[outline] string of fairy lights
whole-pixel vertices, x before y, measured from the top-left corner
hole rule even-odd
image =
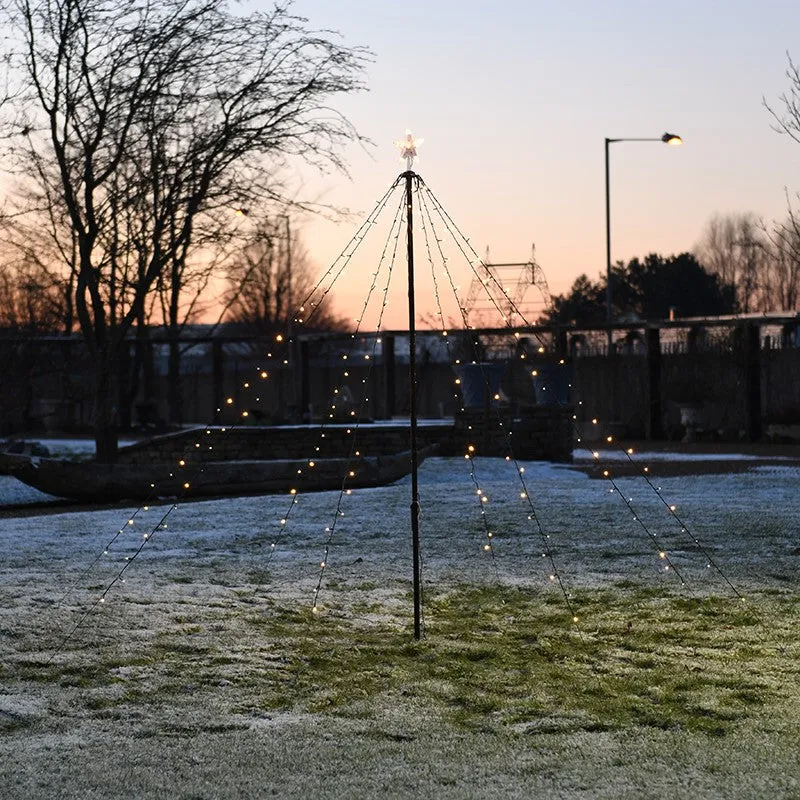
[[[179,507],[180,502],[187,498],[192,487],[192,481],[187,479],[182,484],[181,496],[167,507],[167,512],[153,525],[144,529],[141,542],[131,555],[124,556],[123,564],[93,599],[88,608],[62,639],[51,656],[51,660],[58,654],[93,612],[105,604],[109,594],[116,585],[125,583],[125,573],[158,531],[166,529],[169,516]],[[312,308],[306,319],[313,319],[316,310],[328,294],[337,278],[343,274],[357,249],[391,197],[394,189],[392,185],[378,202],[315,288],[332,275],[332,279],[317,301],[311,301]],[[125,532],[132,529],[140,515],[150,510],[150,504],[158,499],[161,486],[151,481],[145,501],[128,516],[124,524],[117,529],[98,554],[83,571],[57,602],[59,608],[95,568],[106,559]],[[186,469],[192,462],[192,452],[202,448],[200,441],[195,441],[192,446],[188,445],[176,460],[176,469]],[[235,424],[217,428],[210,425],[204,427],[205,435],[218,431],[223,434],[235,429]],[[234,396],[227,396],[222,406],[215,409],[217,416],[225,409],[231,410],[235,403]],[[268,371],[257,366],[256,373],[259,380],[266,380],[269,376]],[[291,510],[298,502],[297,489],[293,488],[289,490],[292,498]],[[301,304],[294,322],[303,323],[304,304]],[[245,408],[238,413],[244,423],[251,413]],[[240,386],[245,390],[252,390],[252,384],[246,379]],[[276,343],[283,344],[287,341],[282,334],[277,334]],[[281,528],[287,524],[288,512],[279,521]],[[312,456],[307,462],[308,469],[313,469],[315,463]],[[201,461],[198,468],[200,474],[205,470]],[[175,473],[169,472],[167,478],[174,479]],[[319,435],[325,437],[324,424]],[[270,555],[277,544],[273,542],[270,549]],[[303,471],[298,469],[298,477],[303,478]],[[331,412],[335,411],[335,403],[331,403]],[[206,449],[213,450],[213,444],[208,444]],[[284,358],[282,363],[289,364],[288,359]],[[267,358],[272,358],[272,353],[267,353]]]
[[[682,585],[686,583],[682,575],[675,565],[666,551],[662,547],[656,534],[650,529],[634,506],[633,499],[629,497],[621,490],[610,469],[604,467],[601,474],[607,479],[611,486],[613,492],[617,492],[624,503],[632,515],[633,521],[636,522],[657,547],[659,558],[664,562],[664,571],[672,570]],[[592,456],[599,462],[600,456],[599,451],[594,451]],[[612,437],[608,437],[609,444],[612,440]]]
[[[340,253],[336,257],[314,286],[306,295],[299,305],[293,322],[308,325],[327,299],[335,284],[347,269],[358,249],[364,241],[372,227],[376,225],[377,221],[396,188],[401,183],[399,176],[378,201]]]
[[[714,569],[737,597],[745,599],[712,555],[708,549],[699,539],[690,528],[687,522],[678,514],[676,505],[669,502],[664,498],[661,488],[653,483],[648,473],[650,468],[639,464],[633,459],[634,452],[632,448],[621,447],[622,451],[630,463],[638,467],[640,475],[665,507],[674,521],[678,524],[681,533],[686,534],[705,557],[708,567]]]
[[[507,453],[505,460],[513,463],[520,485],[520,497],[528,506],[527,520],[533,523],[542,547],[542,556],[549,561],[548,581],[557,584],[573,622],[577,626],[579,619],[554,556],[550,535],[545,532],[535,508],[524,477],[524,468],[515,457],[509,431],[495,406],[497,424],[502,432]],[[431,192],[426,192],[421,197],[422,225],[428,259],[432,273],[436,272],[428,234],[428,226],[433,232],[433,222],[430,209],[431,205],[445,222],[446,228],[457,243],[459,250],[466,256],[466,249],[472,250],[473,256],[477,256],[466,238],[443,210]],[[491,554],[493,563],[497,569],[494,544],[495,534],[489,527],[485,506],[489,501],[488,496],[479,488],[475,468],[475,445],[468,444],[464,457],[470,462],[470,474],[481,504],[481,517],[484,522],[487,541],[483,548]],[[441,238],[434,235],[436,250],[454,296],[458,299],[458,288],[447,264],[447,257],[443,251]],[[438,288],[438,281],[434,281],[436,304],[444,336],[448,335]],[[467,310],[459,301],[458,306],[465,331],[469,328]],[[481,363],[477,358],[477,341],[470,338],[473,351],[473,363]],[[490,301],[500,313],[500,308],[493,295],[489,292]],[[488,390],[488,379],[484,373],[483,380]],[[447,348],[450,355],[450,343],[447,337]],[[540,349],[545,345],[539,337]],[[478,274],[471,259],[472,270]],[[525,354],[523,349],[520,355],[524,361]],[[459,385],[461,380],[457,377],[454,382]],[[453,359],[455,365],[459,364],[459,359]],[[519,340],[519,334],[515,332],[515,338]],[[486,286],[485,278],[481,281]]]
[[[376,269],[372,274],[372,280],[359,316],[355,319],[356,327],[350,337],[351,342],[355,342],[360,330],[364,316],[377,287],[378,278],[387,257],[388,238]],[[345,366],[342,371],[340,385],[334,386],[327,413],[327,419],[323,419],[319,429],[320,441],[325,438],[328,423],[336,418],[337,404],[343,394],[342,387],[347,386],[350,375],[349,369]],[[352,436],[348,463],[362,454],[356,448],[357,436],[365,407],[369,400],[367,394],[362,394],[359,411],[351,410],[350,414],[353,418],[353,424],[345,433]],[[291,501],[289,507],[278,523],[281,537],[285,531],[292,510],[299,502],[298,494],[301,486],[290,488]],[[380,339],[377,335],[373,340],[372,352],[365,355],[369,368],[366,377],[361,380],[362,385],[367,385],[376,361],[375,357]],[[331,274],[329,269],[302,301],[298,310],[300,314],[319,290],[320,285]],[[330,542],[333,536],[335,524],[325,528],[327,542],[325,548],[325,554],[320,563],[320,571],[323,572],[327,564]],[[308,317],[304,320],[297,316],[295,322],[308,324],[320,308],[320,303],[314,303],[312,310]],[[343,494],[349,494],[353,491],[346,486],[346,480],[351,472],[348,468],[337,505],[340,511]],[[391,229],[398,228],[396,238],[399,238],[400,206],[398,206]],[[268,564],[280,542],[277,536],[271,543],[268,559]],[[388,282],[384,289],[380,317],[387,305]],[[313,455],[307,460],[307,468],[312,469],[316,466]],[[324,291],[323,296],[330,291],[339,272]],[[390,195],[390,191],[380,200],[382,209]],[[314,446],[315,454],[321,453],[321,443]],[[355,249],[350,250],[348,245],[348,259],[352,259]],[[342,355],[342,362],[348,361],[350,355],[346,353]],[[297,475],[301,480],[306,475],[300,470]],[[320,589],[316,589],[314,597],[315,601]],[[321,577],[317,585],[321,585]]]
[[[687,537],[705,558],[707,568],[715,571],[735,596],[742,600],[747,599],[733,583],[709,550],[678,513],[678,506],[665,498],[661,486],[657,486],[650,477],[650,468],[634,459],[634,448],[618,445],[617,449],[624,455],[629,464],[636,468],[638,475],[667,511],[670,518],[677,524],[679,532]],[[684,587],[687,583],[671,559],[667,551],[661,544],[656,534],[650,530],[635,507],[632,498],[628,496],[622,490],[613,474],[613,461],[603,462],[601,450],[592,450],[592,456],[602,477],[611,485],[610,491],[617,494],[630,512],[634,521],[643,529],[656,546],[659,559],[664,562],[663,570],[673,572]],[[613,436],[609,435],[604,439],[608,445],[616,444]],[[600,424],[595,418],[594,423]]]
[[[376,329],[380,333],[384,315],[388,304],[388,296],[393,274],[401,234],[405,202],[404,197],[399,204],[375,271],[360,314],[356,321],[358,331],[367,312],[369,304],[378,284],[378,278],[384,267],[391,247],[391,256],[388,260],[387,276],[383,287],[381,304]],[[319,613],[319,597],[335,533],[337,521],[345,515],[342,506],[343,497],[350,492],[346,489],[347,477],[354,477],[349,471],[343,480],[332,521],[325,529],[324,553],[320,562],[317,580],[313,593],[312,613]],[[375,362],[375,355],[381,338],[376,335],[373,340],[373,347],[370,360],[370,372]],[[356,439],[354,436],[351,448],[351,456],[355,451]],[[368,399],[366,394],[361,407]],[[361,380],[366,384],[367,378]]]
[[[458,288],[433,217],[437,218],[474,274],[480,278],[489,299],[505,322],[518,345],[515,352],[522,363],[531,360],[518,331],[512,330],[508,309],[529,328],[530,324],[509,298],[509,293],[485,265],[447,212],[418,175],[414,175],[414,190],[419,209],[425,251],[432,278],[436,311],[452,368],[461,365],[461,359],[452,352],[450,325],[445,320],[437,262],[457,303],[463,331],[471,331],[466,309],[458,298]],[[369,399],[368,386],[376,358],[405,216],[405,199],[401,197],[396,209],[376,267],[350,339],[354,347],[375,294],[381,297],[372,351],[363,355],[369,371],[361,380],[362,389],[359,407],[350,410],[351,424],[345,429],[350,442],[347,464],[330,521],[323,529],[322,554],[313,591],[311,610],[316,615],[320,610],[320,597],[336,531],[345,513],[345,498],[352,494],[351,484],[357,473],[352,462],[363,455],[358,447],[358,433]],[[146,524],[139,542],[61,640],[50,660],[58,653],[92,613],[104,605],[113,588],[125,582],[128,569],[160,530],[166,530],[168,519],[192,493],[191,469],[202,474],[204,461],[198,457],[203,449],[213,450],[213,445],[197,440],[185,447],[168,478],[173,479],[178,470],[187,472],[179,499],[168,504],[155,523]],[[296,325],[309,326],[339,279],[343,276],[359,248],[378,221],[401,182],[401,175],[380,199],[342,251],[302,301],[292,321]],[[541,544],[541,557],[548,561],[547,581],[558,587],[574,624],[578,627],[579,615],[556,560],[550,534],[545,529],[526,482],[524,465],[515,457],[510,431],[496,403],[491,406],[505,441],[505,461],[513,466],[527,518]],[[469,465],[469,476],[479,508],[484,538],[482,548],[489,556],[495,575],[499,577],[496,526],[492,526],[488,513],[489,497],[478,476],[475,444],[469,443],[463,456]],[[634,461],[632,449],[623,450],[630,462],[640,468],[646,486],[655,493],[683,534],[688,537],[737,596],[742,596],[701,541],[649,477],[648,468]],[[59,605],[110,554],[126,531],[133,528],[159,495],[159,486],[153,481],[147,498],[112,535],[102,550],[60,600]],[[316,465],[317,455],[311,454],[297,470],[297,482],[289,490],[289,506],[277,520],[267,559],[268,565],[286,533],[288,523],[297,506],[304,481]],[[666,550],[619,485],[610,467],[604,467],[602,474],[622,500],[634,520],[656,546],[659,560],[685,587],[686,581]],[[334,387],[326,418],[322,420],[314,454],[321,454],[328,427],[336,420],[345,386],[350,391],[349,355],[342,354],[342,375]],[[255,381],[245,380],[239,387],[250,395],[258,381],[268,380],[270,372],[258,367]],[[478,336],[469,335],[473,363],[480,364]],[[236,428],[236,424],[221,427],[205,426],[205,435],[223,434]],[[216,412],[235,411],[236,400],[231,395]],[[537,355],[545,355],[548,344],[534,331],[537,342]],[[291,336],[277,335],[276,343],[287,348],[294,342]],[[247,424],[250,411],[246,407],[236,412],[241,423]],[[460,400],[460,378],[454,378],[453,399]],[[536,378],[538,372],[523,363],[527,373]],[[594,452],[595,461],[602,462],[599,451]],[[387,271],[382,285],[379,277]]]

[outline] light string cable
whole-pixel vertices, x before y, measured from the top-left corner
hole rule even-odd
[[[484,551],[489,552],[496,579],[499,580],[500,576],[494,544],[494,534],[489,523],[486,507],[489,501],[488,495],[481,489],[476,470],[475,460],[469,452],[464,457],[469,461],[470,467],[470,475],[475,491],[477,502],[480,509],[480,516],[483,526],[484,534],[486,541],[483,547]]]
[[[331,290],[336,281],[344,271],[369,229],[375,222],[400,181],[399,176],[381,198],[345,247],[307,296],[298,310],[302,313],[305,305],[329,276],[333,275],[330,284],[323,290],[320,300],[312,304],[313,308],[310,317],[314,315],[320,304]],[[148,511],[151,498],[157,497],[158,487],[156,483],[151,483],[147,498],[115,533],[97,556],[80,575],[75,584],[69,587],[57,605],[60,606],[85,578],[110,551],[127,528],[135,524],[136,517],[144,511]],[[191,448],[188,444],[178,461],[178,467],[185,467]],[[160,524],[160,523],[149,534],[145,532],[143,543],[130,559],[134,560]],[[103,594],[103,602],[108,591],[121,578],[118,574]],[[60,647],[64,644],[86,618],[82,617],[77,627],[72,630]],[[184,482],[184,491],[190,490],[190,482]],[[268,373],[259,369],[261,378],[266,378]],[[226,405],[231,405],[234,401],[230,397],[226,399]],[[212,426],[206,426],[205,433],[210,435]],[[224,433],[234,426],[229,426],[221,429]],[[176,503],[170,509],[167,516],[176,508]],[[99,605],[99,601],[92,606],[91,611]],[[195,443],[195,448],[200,448],[199,443]],[[298,318],[297,322],[303,322],[303,318]],[[335,267],[341,262],[338,271]],[[124,569],[130,564],[127,560]],[[218,407],[217,414],[223,410]],[[246,410],[242,416],[248,416]],[[200,472],[205,471],[201,465]],[[250,387],[245,383],[245,389]],[[169,478],[175,477],[170,473]]]
[[[661,487],[655,485],[649,474],[649,467],[644,465],[632,458],[634,452],[632,448],[625,448],[622,444],[617,444],[631,464],[637,468],[638,477],[641,477],[666,508],[673,520],[679,525],[681,533],[688,535],[706,559],[707,565],[715,570],[739,601],[746,602],[748,598],[741,593],[705,547],[695,535],[684,520],[677,514],[677,506],[671,503],[664,498]],[[612,490],[617,492],[632,512],[635,518],[639,517],[622,492],[610,476],[610,470],[603,470],[603,476],[610,480],[612,486]],[[659,556],[667,561],[667,567],[672,566],[672,570],[679,578],[682,586],[687,587],[694,598],[698,595],[689,587],[674,567],[669,561],[665,551],[659,547]],[[602,468],[599,462],[599,452],[594,449],[593,454],[596,469]],[[766,636],[759,627],[757,633],[762,643],[766,642]],[[779,649],[784,656],[787,651],[785,645]],[[609,443],[614,441],[612,436],[607,436],[605,440]],[[642,521],[638,519],[641,526],[645,527]],[[657,539],[651,535],[657,545]]]
[[[500,282],[495,274],[486,268],[486,276],[481,276],[478,270],[478,266],[487,266],[474,249],[466,236],[458,227],[452,218],[438,199],[425,184],[425,191],[433,207],[473,274],[483,285],[487,298],[509,328],[513,327],[511,318],[498,303],[496,298],[490,288],[490,284],[503,296],[504,302],[508,303],[511,311],[521,319],[525,327],[534,327],[516,305],[506,289]],[[536,330],[531,332],[541,345],[545,347],[545,342]],[[459,302],[459,307],[464,318],[466,328],[472,327],[467,324],[466,311]]]
[[[291,500],[288,509],[279,520],[276,534],[272,538],[266,562],[267,567],[271,562],[274,554],[286,535],[287,529],[292,511],[299,502],[299,493],[303,483],[309,476],[310,471],[316,467],[315,455],[305,459],[306,471],[298,469],[299,487],[290,489]],[[384,246],[377,269],[372,275],[372,281],[360,314],[356,320],[357,326],[354,332],[348,337],[354,345],[370,302],[376,288],[378,277],[382,268],[391,234],[391,230]],[[352,429],[348,428],[345,434],[350,435],[354,429],[356,434],[351,442],[350,455],[347,462],[348,466],[346,471],[350,472],[349,465],[353,456],[360,457],[360,452],[355,449],[357,433],[365,406],[369,399],[363,393],[358,412],[351,412],[356,421]],[[340,387],[334,387],[327,417],[322,420],[320,427],[320,441],[325,438],[328,426],[334,418],[340,391]],[[374,367],[377,347],[381,340],[379,336],[373,338],[372,352],[366,356],[369,362],[367,378],[362,379],[362,385],[366,385]],[[381,320],[387,303],[388,286],[384,291],[383,308],[380,315]],[[345,380],[350,378],[350,369],[344,368],[342,386],[346,386]],[[396,225],[401,206],[399,206],[392,227]],[[388,194],[382,200],[381,209],[385,207]],[[318,444],[315,448],[315,453],[320,453],[322,447]],[[350,254],[350,259],[354,255],[357,245]],[[371,224],[375,224],[377,217],[373,216]],[[348,360],[348,354],[343,354],[343,360]],[[362,243],[365,237],[360,237],[358,244]],[[296,320],[306,325],[308,321]],[[398,186],[396,181],[392,188]],[[381,330],[378,322],[378,332]]]
[[[677,512],[677,506],[671,503],[664,498],[661,488],[653,483],[650,476],[648,467],[633,459],[634,452],[632,448],[625,448],[620,444],[619,446],[624,452],[629,462],[636,467],[639,474],[653,491],[661,502],[665,505],[670,515],[680,528],[680,532],[687,535],[706,559],[707,566],[715,570],[739,601],[747,602],[748,598],[739,591],[707,549]],[[759,627],[757,633],[762,643],[767,643],[766,634]],[[778,649],[782,655],[786,655],[788,645],[784,644]]]
[[[128,517],[123,525],[119,527],[92,561],[85,567],[57,601],[55,607],[60,608],[68,598],[94,570],[101,561],[110,554],[111,550],[125,532],[133,527],[141,514],[149,511],[152,504],[159,501],[159,481],[151,481],[145,499]],[[189,440],[177,457],[176,464],[163,480],[171,480],[175,478],[177,470],[183,470],[192,462],[191,453],[202,452],[203,447],[199,440],[192,442],[189,436]],[[187,478],[192,476],[191,468],[194,467],[194,476],[201,474],[205,471],[203,459],[195,459],[188,471]],[[183,500],[187,499],[191,488],[191,480],[187,479],[181,482],[179,498]],[[215,428],[214,424],[198,427],[197,431],[204,430],[206,435],[211,435]],[[270,375],[258,366],[257,371],[260,378],[265,381]],[[222,426],[219,432],[224,434],[234,429],[236,425]],[[226,397],[225,405],[231,406],[235,400],[231,397]],[[247,390],[252,387],[248,380],[241,385]],[[208,444],[205,449],[209,451],[213,450],[213,444]],[[246,410],[242,412],[242,419],[250,414]],[[220,414],[223,410],[220,406],[215,413]],[[256,395],[256,403],[262,399]]]
[[[370,299],[375,290],[379,276],[391,248],[391,257],[388,261],[388,272],[382,295],[382,303],[376,328],[381,329],[382,321],[388,302],[388,294],[392,278],[404,218],[405,196],[401,198],[381,254],[378,266],[373,275],[372,283],[362,313],[362,319]],[[344,516],[343,503],[344,497],[350,493],[347,488],[347,481],[356,475],[348,468],[343,479],[332,521],[325,529],[326,534],[322,558],[319,565],[317,580],[313,593],[312,613],[319,613],[318,599],[320,594],[338,521]],[[352,463],[356,443],[354,437],[351,447],[348,463]],[[399,185],[399,178],[395,185]],[[377,336],[375,346],[377,348]]]
[[[400,183],[402,176],[399,176],[378,201],[346,245],[313,287],[306,293],[297,310],[298,314],[294,321],[303,324],[308,324],[320,309],[324,301],[337,281],[346,270],[359,246],[367,236],[371,227],[376,224],[379,217],[395,189]],[[309,314],[305,317],[300,315],[305,314],[307,305],[312,306]],[[320,288],[329,277],[331,282],[323,289]],[[318,300],[312,301],[319,290],[321,293]]]
[[[74,581],[65,591],[56,603],[56,608],[61,607],[66,599],[74,592],[85,579],[105,557],[109,555],[112,548],[123,534],[131,527],[135,525],[138,516],[150,510],[150,504],[158,500],[158,483],[150,482],[149,490],[143,502],[128,517],[124,525],[118,528],[93,560],[82,570]],[[180,467],[184,466],[191,450],[187,444],[177,463]],[[174,477],[174,473],[169,473],[169,478]]]
[[[68,631],[61,639],[45,663],[48,667],[52,662],[62,651],[64,647],[81,627],[95,610],[105,604],[107,595],[116,584],[125,582],[124,574],[136,558],[144,549],[157,530],[167,528],[167,520],[174,510],[178,508],[178,503],[173,503],[150,530],[144,533],[142,541],[132,555],[125,557],[125,562],[112,579]]]
[[[633,498],[627,497],[613,476],[610,467],[601,467],[603,477],[610,483],[613,492],[617,493],[630,512],[633,519],[653,542],[656,547],[659,559],[665,562],[664,571],[672,571],[682,586],[687,587],[686,581],[671,559],[667,551],[662,545],[657,536],[644,521],[634,506]],[[592,452],[595,461],[599,462],[600,452],[596,450]]]
[[[437,243],[438,255],[442,262],[445,273],[452,287],[454,287],[452,276],[447,266],[447,256],[441,251],[441,241],[437,238],[428,206],[422,198],[419,204],[422,211],[420,215],[421,225],[428,263],[430,267],[437,313],[449,361],[452,367],[457,361],[453,353],[443,309],[438,279],[431,242],[431,236]],[[474,446],[469,444],[465,457],[470,463],[470,477],[474,487],[485,539],[482,550],[489,552],[496,579],[500,577],[494,545],[494,533],[491,529],[486,508],[488,497],[482,490],[478,480],[475,461],[471,456],[474,451]],[[455,391],[454,398],[459,400],[459,394]]]
[[[634,452],[632,448],[624,448],[620,443],[619,448],[623,451],[629,463],[635,467],[640,475],[665,507],[672,518],[678,525],[682,534],[686,534],[696,546],[705,558],[709,567],[714,569],[737,597],[742,600],[746,599],[732,582],[718,563],[713,557],[706,546],[702,543],[689,526],[687,522],[678,514],[676,504],[670,502],[664,497],[660,486],[656,486],[651,480],[648,469],[633,458]]]
[[[649,476],[649,467],[634,459],[634,448],[626,448],[615,440],[613,436],[607,435],[604,440],[609,444],[613,444],[624,454],[626,459],[637,470],[637,476],[642,478],[658,499],[666,508],[669,514],[679,527],[681,533],[687,535],[706,559],[707,566],[714,569],[735,595],[742,600],[746,599],[732,582],[719,564],[682,518],[677,514],[677,505],[665,499],[660,486],[655,485]],[[655,534],[649,531],[634,508],[632,498],[627,499],[611,476],[612,463],[607,458],[604,463],[600,451],[595,448],[591,451],[596,471],[612,484],[611,491],[618,493],[637,521],[648,533],[658,547],[659,557],[667,562],[667,566],[671,566],[682,585],[687,586],[677,569],[669,561],[666,551],[660,544]],[[592,418],[592,424],[601,424],[597,418]],[[583,443],[579,437],[578,442]]]
[[[508,431],[500,420],[501,429],[504,433],[507,452],[506,460],[513,463],[521,487],[520,498],[525,501],[528,507],[528,520],[534,523],[536,531],[542,545],[542,556],[547,559],[549,567],[549,581],[557,585],[573,622],[579,634],[583,635],[579,625],[579,618],[572,600],[557,564],[549,535],[545,531],[534,504],[524,476],[524,468],[514,456]],[[442,239],[435,235],[436,248],[443,265],[449,284],[457,303],[465,330],[469,329],[467,311],[458,300],[457,288],[442,248]],[[449,219],[432,194],[425,185],[425,192],[422,196],[420,204],[424,209],[434,230],[433,221],[427,201],[429,197],[440,218]],[[445,224],[446,228],[466,259],[469,259],[449,225]],[[474,446],[470,445],[473,449],[464,455],[471,463],[471,470],[474,469]],[[489,540],[490,552],[494,558],[494,546]],[[459,232],[461,239],[466,240]],[[480,499],[482,506],[484,501]]]
[[[139,506],[128,518],[125,524],[115,532],[91,562],[86,566],[66,589],[54,605],[56,609],[60,608],[94,570],[104,557],[109,555],[111,549],[117,541],[125,532],[128,526],[133,526],[140,514],[149,510],[149,502],[156,495],[151,483],[151,489],[143,505]]]

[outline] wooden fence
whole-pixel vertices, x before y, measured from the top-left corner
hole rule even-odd
[[[579,430],[590,432],[595,420],[629,437],[672,438],[685,435],[688,419],[697,435],[758,440],[775,425],[800,424],[800,353],[796,318],[724,319],[615,327],[610,342],[607,329],[540,328],[418,333],[418,408],[423,418],[451,417],[469,401],[465,376],[472,361],[477,362],[478,404],[513,410],[554,404],[571,406]],[[126,374],[120,381],[119,419],[122,429],[166,430],[173,424],[242,423],[241,409],[247,409],[250,423],[265,424],[331,419],[344,422],[344,414],[373,419],[388,419],[409,414],[408,336],[401,331],[362,336],[300,335],[281,343],[251,338],[195,335],[183,342],[181,379],[183,419],[169,420],[165,345],[154,339],[152,376],[146,392],[140,375]],[[78,338],[23,338],[0,336],[0,355],[4,366],[0,391],[0,434],[11,435],[19,432],[89,430],[92,423],[92,373],[83,345]],[[133,358],[119,366],[130,371]]]

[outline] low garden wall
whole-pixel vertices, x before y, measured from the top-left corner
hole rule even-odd
[[[119,462],[138,464],[177,461],[181,459],[206,461],[341,457],[355,451],[365,456],[403,451],[410,448],[410,425],[406,423],[353,425],[303,426],[202,427],[156,437],[119,449]],[[528,460],[571,461],[573,441],[572,414],[568,407],[531,406],[512,413],[505,409],[468,410],[457,415],[454,421],[424,421],[418,426],[417,441],[420,448],[435,444],[439,446],[439,454],[462,456],[471,443],[479,455],[501,456],[510,455],[509,444],[515,457]]]

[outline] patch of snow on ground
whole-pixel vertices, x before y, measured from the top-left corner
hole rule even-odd
[[[642,727],[569,733],[527,731],[521,736],[447,729],[404,703],[377,719],[347,719],[326,715],[284,715],[259,707],[259,672],[238,665],[246,615],[269,621],[272,600],[309,610],[323,557],[327,563],[319,603],[322,609],[408,615],[411,571],[410,478],[388,487],[358,490],[340,499],[338,492],[262,496],[124,509],[63,512],[0,520],[0,630],[9,654],[28,671],[51,658],[64,677],[54,683],[12,679],[0,691],[0,796],[13,800],[37,797],[280,797],[340,800],[351,797],[596,797],[604,800],[650,796],[677,798],[796,797],[796,712],[788,707],[785,717],[722,737]],[[707,566],[709,554],[740,590],[794,591],[800,554],[800,469],[784,467],[740,474],[679,476],[657,480],[658,494],[640,479],[620,478],[618,484],[659,543],[652,541],[608,484],[562,466],[525,461],[522,476],[503,459],[475,458],[475,480],[489,502],[481,502],[465,459],[429,458],[420,467],[421,533],[425,590],[501,581],[559,594],[549,581],[549,550],[568,592],[587,587],[639,584],[692,597],[732,594],[721,576]],[[178,672],[163,631],[184,637],[186,669]],[[666,548],[687,583],[683,588],[659,558],[659,547]],[[161,641],[161,660],[138,662],[139,650]],[[259,659],[272,656],[268,624],[258,645]],[[675,523],[661,498],[674,506],[690,535]],[[486,551],[485,520],[494,534],[494,556]],[[110,646],[126,660],[123,669],[107,659]],[[213,686],[198,684],[204,669],[215,677]],[[100,687],[92,671],[99,651],[107,655],[97,663]],[[352,611],[355,603],[379,611]],[[0,483],[7,503],[9,485]]]
[[[34,441],[46,447],[53,458],[69,458],[75,456],[94,456],[96,450],[94,438],[49,438],[25,437],[26,441]],[[138,440],[128,439],[122,439],[118,442],[120,446],[126,446],[133,443]]]
[[[50,501],[56,501],[57,498],[33,488],[10,476],[0,475],[0,506],[7,505],[25,505]]]
[[[713,461],[739,461],[743,460],[758,461],[760,457],[741,453],[687,453],[671,451],[636,451],[630,457],[634,462],[645,464],[650,461],[673,461],[690,462]],[[600,452],[602,461],[628,461],[628,455],[620,449],[602,449],[596,452]],[[576,460],[593,460],[595,450],[579,448],[573,451],[573,455]],[[769,456],[769,461],[790,461],[789,457],[777,457]]]
[[[481,503],[464,459],[428,458],[420,468],[421,532],[426,579],[486,580],[497,569],[511,581],[543,581],[551,570],[542,552],[549,547],[568,585],[595,585],[626,578],[672,582],[658,557],[659,546],[670,550],[672,560],[695,582],[724,590],[693,537],[740,581],[761,584],[766,574],[796,571],[800,498],[796,490],[800,469],[778,467],[742,474],[684,476],[658,479],[659,495],[638,478],[620,478],[617,483],[659,544],[644,530],[609,484],[562,467],[540,462],[520,463],[525,471],[520,480],[512,464],[493,458],[475,458],[475,478],[489,502]],[[299,494],[295,505],[288,495],[230,498],[143,509],[78,511],[0,521],[0,559],[30,559],[37,569],[72,569],[92,562],[115,537],[95,582],[107,581],[140,545],[144,535],[154,534],[128,574],[133,579],[140,567],[168,582],[179,572],[238,567],[244,572],[269,569],[281,594],[311,595],[328,538],[325,528],[333,528],[326,577],[344,580],[405,580],[410,573],[410,481],[408,477],[391,486],[357,490],[342,499],[340,516],[336,515],[338,492]],[[0,481],[0,502],[12,502],[22,494],[6,479]],[[487,552],[484,520],[493,533],[494,561]],[[664,502],[674,505],[689,534],[672,518]],[[166,513],[167,529],[157,527]]]

